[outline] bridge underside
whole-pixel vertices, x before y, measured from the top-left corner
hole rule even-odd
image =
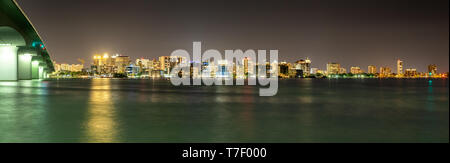
[[[13,0],[0,0],[0,81],[12,81],[21,80],[42,79],[46,78],[48,74],[54,71],[53,65],[49,55],[37,32],[18,6]]]

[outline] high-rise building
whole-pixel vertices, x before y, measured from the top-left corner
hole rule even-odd
[[[368,73],[371,74],[376,74],[377,72],[377,70],[375,66],[373,65],[369,65],[368,68]]]
[[[216,71],[216,77],[230,77],[231,73],[230,75],[228,68],[228,64],[232,64],[233,63],[228,63],[228,61],[226,60],[220,60],[219,59],[218,64],[217,70],[219,71]]]
[[[114,56],[115,60],[114,61],[115,73],[126,73],[126,71],[127,67],[131,64],[131,60],[129,56],[125,56],[118,55]]]
[[[140,72],[138,73],[145,73],[145,74],[149,73],[149,72],[151,69],[152,65],[152,61],[148,59],[140,58],[141,59],[136,59],[136,63],[135,64],[138,68],[139,66],[139,70]]]
[[[340,72],[340,64],[338,63],[328,63],[327,66],[327,73],[330,74],[339,74]]]
[[[403,74],[403,60],[402,62],[399,58],[397,61],[397,74],[398,76],[402,76]]]
[[[305,75],[309,75],[311,70],[311,59],[310,61],[308,57],[306,60],[301,59],[301,60],[296,61],[294,64],[294,66],[297,71],[301,70]]]
[[[389,77],[391,74],[391,69],[388,67],[380,67],[380,77]]]
[[[249,58],[245,57],[243,60],[244,70],[244,75],[248,75],[249,71],[248,70],[249,65],[248,61],[249,63]]]
[[[432,65],[428,65],[428,72],[429,74],[428,75],[432,76],[437,74],[437,66],[434,64],[430,64]]]
[[[351,73],[354,74],[359,74],[363,73],[360,67],[351,67]]]
[[[161,56],[160,58],[159,56],[160,69],[166,72],[169,72],[170,70],[170,57],[168,56]]]
[[[109,56],[106,52],[104,55],[94,55],[93,61],[94,61],[92,68],[93,68],[93,71],[97,72],[95,73],[106,74],[113,73],[114,67],[114,58]]]

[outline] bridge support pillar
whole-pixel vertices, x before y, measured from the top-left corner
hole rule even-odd
[[[21,80],[31,80],[32,78],[32,58],[31,54],[23,54],[18,56],[18,79]]]
[[[14,81],[18,80],[18,65],[17,67],[18,57],[17,53],[18,51],[18,47],[9,45],[0,45],[0,81]]]
[[[36,56],[36,50],[32,48],[22,47],[20,47],[18,51],[18,79],[21,80],[31,80],[32,78],[32,62],[33,56]]]
[[[36,56],[32,58],[31,67],[32,79],[39,79],[39,65],[41,61],[41,57]]]

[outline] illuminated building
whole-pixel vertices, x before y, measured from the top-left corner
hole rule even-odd
[[[247,66],[247,70],[246,73],[247,71],[247,76],[255,76],[256,74],[256,66],[254,62],[250,59],[247,59],[247,64],[246,68]],[[244,64],[244,68],[245,70],[245,66]]]
[[[152,69],[155,70],[161,70],[160,65],[160,64],[159,60],[155,59],[153,59],[152,62]]]
[[[115,68],[116,68],[115,72],[118,73],[125,73],[125,70],[128,65],[130,65],[131,61],[130,57],[128,56],[116,56],[115,59]]]
[[[377,72],[377,70],[375,66],[373,65],[369,65],[368,68],[368,73],[371,74],[376,74]]]
[[[61,70],[61,65],[56,63],[57,62],[53,62],[54,67],[55,71],[56,72],[60,72]]]
[[[346,69],[341,67],[339,70],[339,74],[346,74],[347,72],[347,70]]]
[[[112,57],[111,57],[106,53],[103,55],[94,55],[93,60],[94,61],[93,66],[95,72],[99,74],[109,74],[114,72],[114,61],[116,56]]]
[[[243,60],[244,70],[244,74],[247,76],[249,72],[248,68],[249,70],[249,58],[245,57]]]
[[[340,64],[338,63],[328,63],[327,66],[327,72],[329,75],[332,74],[339,74],[341,69],[340,66]]]
[[[153,64],[151,60],[147,59],[146,59],[140,58],[142,59],[136,59],[135,65],[139,67],[140,73],[144,73],[146,74],[150,72],[148,71],[150,71]]]
[[[135,64],[131,64],[127,66],[126,65],[125,74],[126,72],[127,76],[132,77],[138,76],[138,75],[140,71],[140,67],[138,66],[133,65]]]
[[[359,74],[363,73],[363,72],[360,67],[351,67],[351,73],[354,74]]]
[[[84,66],[85,65],[79,64],[72,64],[71,67],[70,71],[73,72],[81,72],[83,70]]]
[[[144,59],[143,58],[139,59],[136,59],[136,60],[135,64],[139,66],[140,67],[147,68],[151,67],[148,65],[152,64],[149,62],[152,62],[148,59]]]
[[[229,64],[227,60],[219,60],[218,63],[218,70],[216,74],[216,77],[230,77],[230,75],[228,69],[228,64]]]
[[[418,74],[416,70],[417,69],[406,69],[405,71],[405,75],[404,73],[405,77],[416,77]]]
[[[151,65],[148,66],[152,66],[151,67],[149,71],[149,76],[153,78],[158,78],[162,76],[163,74],[163,72],[160,67],[160,63],[159,60],[155,59],[154,58],[151,62]]]
[[[290,67],[288,63],[284,62],[281,62],[277,65],[279,66],[278,71],[279,69],[279,75],[283,77],[288,77],[289,75],[289,69]]]
[[[55,62],[53,62],[54,68],[55,66],[55,71],[56,73],[61,72],[82,72],[82,71],[84,67],[84,65],[80,64],[68,64],[62,63],[64,64],[59,64]]]
[[[160,70],[162,70],[166,72],[166,73],[170,71],[170,57],[168,56],[161,56],[160,58],[159,56]]]
[[[301,72],[301,76],[305,75],[309,75],[311,70],[311,62],[308,58],[305,60],[302,59],[297,61],[294,64],[294,66],[297,71],[297,73]],[[298,75],[300,75],[299,73]]]
[[[430,64],[432,65],[428,65],[428,74],[429,76],[433,76],[437,74],[437,66],[434,64]]]
[[[67,64],[60,64],[60,70],[63,71],[70,71],[71,67],[71,65]]]
[[[397,74],[399,77],[403,76],[403,61],[402,61],[398,59],[397,62]]]
[[[380,76],[378,77],[390,77],[391,73],[391,69],[388,67],[380,67]]]

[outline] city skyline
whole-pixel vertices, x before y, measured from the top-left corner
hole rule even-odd
[[[309,62],[309,69],[313,68],[320,71],[328,71],[328,64],[338,64],[340,69],[336,71],[340,73],[353,73],[351,74],[365,73],[371,74],[380,73],[379,68],[388,68],[394,72],[391,73],[398,74],[401,72],[403,72],[399,74],[402,75],[407,70],[413,69],[420,73],[426,73],[431,71],[429,66],[434,66],[433,71],[437,74],[444,74],[450,71],[440,70],[436,64],[428,64],[419,66],[411,65],[407,67],[403,67],[404,60],[399,59],[395,60],[396,64],[395,67],[383,66],[387,64],[381,65],[373,65],[375,64],[366,65],[360,66],[362,65],[354,64],[349,67],[341,66],[342,64],[338,62],[327,62],[324,69],[318,68],[320,67],[315,67],[311,60],[307,56],[307,58],[298,58],[297,60],[289,62],[282,60],[278,61],[281,63],[290,63],[292,64],[301,61],[305,61],[305,59]],[[93,55],[94,60],[90,63],[85,64],[85,60],[78,58],[76,62],[60,62],[53,60],[54,63],[69,65],[77,65],[75,66],[81,65],[88,69],[92,66],[97,64],[95,63],[99,61],[95,61],[96,57],[108,56],[109,57],[118,57],[116,56],[126,57],[130,60],[130,64],[137,65],[138,60],[147,60],[151,61],[154,60],[159,61],[161,57],[169,57],[167,56],[158,56],[154,58],[142,57],[135,58],[131,58],[130,56],[118,54],[111,55],[108,53],[104,53],[102,54],[97,54]],[[418,67],[422,67],[422,66],[426,67],[424,71],[419,71]],[[357,69],[357,73],[354,72],[354,69]],[[370,73],[374,71],[376,73]],[[81,71],[82,68],[78,70]],[[349,71],[347,72],[347,67]],[[135,62],[132,61],[137,61]]]
[[[216,65],[212,62],[203,62],[200,69],[192,65],[196,61],[190,61],[183,57],[177,56],[160,56],[156,58],[140,58],[136,59],[126,56],[117,54],[111,55],[106,53],[102,54],[97,54],[92,57],[95,61],[85,68],[83,67],[84,59],[77,59],[83,64],[69,64],[63,63],[59,64],[54,60],[55,72],[51,74],[50,78],[95,78],[99,77],[104,78],[124,78],[128,77],[135,78],[167,78],[172,76],[171,72],[174,67],[181,63],[190,62],[190,77],[194,78],[201,77],[203,73],[209,73],[208,77],[222,77],[247,78],[255,75],[254,68],[259,68],[260,64],[253,60],[245,57],[242,61],[243,65],[238,65],[235,61],[231,61],[233,69],[226,68],[231,64],[226,60],[219,60]],[[332,78],[423,78],[448,78],[448,72],[442,73],[437,72],[438,68],[435,64],[427,64],[427,71],[423,72],[417,71],[417,68],[411,67],[403,68],[403,60],[397,59],[397,67],[393,69],[385,66],[380,66],[378,72],[378,67],[374,65],[367,65],[367,71],[358,66],[351,66],[348,70],[339,63],[335,62],[331,62],[327,63],[325,71],[316,67],[312,67],[312,61],[308,58],[305,59],[300,59],[294,62],[283,62],[283,61],[264,64],[268,72],[278,71],[278,77],[283,78],[321,78],[325,77]],[[75,72],[78,74],[71,74]]]
[[[405,68],[416,68],[421,72],[427,71],[427,65],[436,63],[439,72],[448,72],[448,1],[406,1],[399,1],[387,3],[376,1],[351,1],[339,3],[327,1],[303,1],[299,2],[285,1],[278,2],[269,1],[247,2],[229,1],[225,2],[219,1],[212,2],[198,1],[183,2],[139,1],[128,2],[120,1],[73,1],[69,7],[66,2],[48,0],[39,2],[27,0],[19,0],[18,2],[40,32],[54,60],[61,62],[76,63],[76,58],[85,58],[87,63],[92,63],[92,54],[105,52],[122,54],[135,58],[151,58],[168,55],[175,49],[190,49],[192,41],[204,41],[204,50],[213,47],[220,50],[227,49],[278,49],[280,53],[280,61],[289,61],[308,57],[314,62],[313,67],[325,70],[327,62],[338,62],[349,70],[354,65],[366,70],[368,65],[374,65],[395,68],[397,58],[405,61]],[[60,20],[71,20],[70,24]]]

